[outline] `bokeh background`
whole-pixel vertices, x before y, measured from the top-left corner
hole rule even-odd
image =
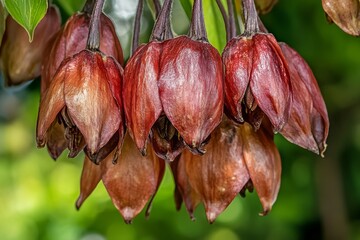
[[[153,204],[151,216],[147,221],[142,212],[130,225],[126,225],[118,212],[113,206],[101,183],[90,198],[85,202],[80,211],[76,211],[74,203],[79,193],[79,182],[83,159],[83,154],[74,159],[67,159],[65,152],[55,163],[48,155],[46,149],[37,149],[35,142],[35,130],[39,97],[39,78],[24,88],[0,89],[0,239],[40,239],[63,240],[76,239],[87,240],[118,239],[141,239],[145,240],[166,239],[207,239],[211,240],[224,239],[228,240],[249,239],[360,239],[360,49],[360,39],[344,34],[337,26],[328,24],[321,6],[321,0],[280,0],[271,12],[262,18],[269,31],[273,33],[279,41],[285,42],[297,50],[308,62],[317,78],[328,108],[331,126],[326,155],[323,159],[288,142],[280,136],[276,136],[276,142],[281,154],[283,167],[282,183],[277,201],[271,213],[265,217],[258,216],[261,207],[256,193],[248,194],[245,199],[237,197],[222,215],[212,224],[207,224],[203,207],[199,207],[195,213],[196,221],[192,222],[188,216],[184,207],[177,213],[173,198],[174,183],[168,169]],[[129,0],[107,0],[105,10],[117,25],[117,33],[124,49],[125,56],[129,57],[132,27],[137,1]],[[221,51],[225,44],[225,36],[219,12],[214,1],[204,0],[204,9],[210,42]],[[174,1],[173,24],[175,30],[179,35],[187,32],[189,20],[179,1]],[[54,0],[61,10],[64,21],[73,12],[81,9],[83,2],[79,0]],[[142,42],[147,41],[153,24],[150,8],[145,4],[142,26]]]

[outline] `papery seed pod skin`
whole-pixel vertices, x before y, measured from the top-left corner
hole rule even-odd
[[[134,139],[136,146],[144,155],[146,151],[146,141],[149,135],[150,130],[162,112],[162,107],[159,95],[158,87],[159,65],[159,61],[162,47],[160,42],[151,42],[143,46],[139,47],[129,60],[125,68],[124,72],[123,93],[124,109],[126,121],[130,136]]]
[[[270,212],[274,203],[276,201],[280,186],[281,178],[281,162],[280,155],[273,141],[273,132],[272,134],[270,124],[265,124],[269,126],[270,131],[263,127],[255,132],[250,124],[245,123],[245,124],[239,126],[241,137],[243,141],[243,156],[253,185],[258,195],[263,208],[263,212],[259,214],[263,216]]]
[[[195,149],[200,149],[202,144],[221,121],[223,109],[223,74],[221,58],[216,49],[206,42],[195,41],[185,36],[164,41],[160,64],[160,71],[158,84],[160,97],[164,112],[169,120],[179,133],[189,147]]]
[[[87,198],[89,197],[96,187],[101,180],[101,170],[100,166],[97,165],[92,162],[89,158],[85,156],[83,166],[81,177],[80,186],[80,194],[75,204],[77,209],[79,210],[82,205]]]
[[[188,151],[184,151],[180,158],[180,162],[184,161],[189,183],[201,197],[201,199],[204,204],[207,218],[210,223],[214,222],[216,217],[228,206],[249,180],[249,175],[242,153],[243,153],[242,140],[238,134],[236,128],[228,121],[223,121],[219,127],[213,132],[210,140],[207,146],[207,153],[202,156],[192,154]]]
[[[9,15],[6,21],[6,28],[0,51],[0,68],[3,74],[5,85],[8,86],[18,85],[22,83],[33,79],[40,76],[42,59],[48,42],[60,28],[61,20],[60,14],[58,8],[54,5],[50,5],[46,14],[35,29],[32,42],[29,42],[29,37],[25,29],[20,25]]]
[[[255,0],[255,4],[257,9],[260,14],[265,14],[271,11],[273,7],[277,2],[279,0]]]
[[[342,1],[334,0],[322,0],[322,5],[324,10],[328,17],[332,21],[342,29],[345,33],[355,36],[360,36],[360,2],[357,0],[340,0]]]
[[[184,160],[180,161],[180,155],[174,161],[170,163],[170,165],[174,179],[175,183],[175,188],[174,195],[176,207],[177,210],[180,210],[182,202],[184,202],[186,208],[189,214],[191,220],[195,220],[194,212],[196,208],[201,201],[201,197],[190,184],[188,176],[186,171],[185,164],[186,163]]]
[[[226,46],[223,53],[223,60],[225,68],[225,105],[231,119],[233,119],[237,122],[242,123],[247,117],[247,112],[252,112],[258,107],[262,110],[272,123],[275,132],[280,131],[288,119],[292,102],[292,93],[287,63],[276,40],[272,34],[257,33],[251,36],[240,36],[233,39]],[[243,113],[243,106],[247,110]]]
[[[165,168],[165,162],[157,157],[149,146],[147,156],[142,156],[130,136],[126,134],[120,156],[114,165],[113,160],[109,155],[100,165],[102,173],[102,180],[115,206],[119,211],[123,217],[126,223],[130,223],[135,216],[139,214],[151,197],[151,196],[155,194],[161,182]]]
[[[329,121],[326,106],[316,80],[310,68],[304,59],[293,49],[284,43],[280,43],[280,46],[288,63],[293,89],[293,105],[288,123],[284,127],[284,129],[280,133],[291,142],[323,156],[326,149],[326,141],[329,130]]]

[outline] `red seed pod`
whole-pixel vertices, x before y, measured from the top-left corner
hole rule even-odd
[[[120,65],[111,57],[103,55],[101,52],[93,52],[88,50],[84,50],[65,60],[59,68],[41,101],[38,118],[37,133],[37,142],[39,146],[44,146],[47,140],[47,132],[52,123],[55,121],[59,113],[65,109],[72,123],[81,133],[84,138],[89,151],[93,156],[103,147],[108,143],[115,133],[119,133],[120,143],[124,134],[122,115],[122,101],[120,96],[122,79],[122,73]]]
[[[201,152],[205,141],[220,122],[222,117],[223,107],[223,77],[221,57],[215,48],[206,42],[196,41],[185,36],[164,41],[160,64],[160,71],[158,84],[160,97],[164,112],[171,123],[175,127],[186,144],[196,152]]]
[[[89,33],[90,14],[84,11],[80,13],[76,13],[68,19],[65,25],[53,38],[48,44],[42,65],[41,82],[41,99],[51,83],[56,72],[64,60],[86,48],[86,40]],[[70,150],[69,157],[74,157],[84,148],[85,144],[82,134],[77,128],[65,109],[58,117],[59,121],[53,123],[50,127],[47,133],[47,141],[46,145],[51,156],[55,159],[67,148]],[[121,46],[116,34],[114,26],[110,19],[105,15],[101,14],[100,51],[107,55],[114,57],[115,60],[123,65],[123,55]],[[98,162],[101,155],[103,156],[112,151],[111,146],[115,146],[113,140],[106,149],[102,150],[102,154],[96,156],[92,156],[89,151],[85,151],[93,160]],[[113,89],[113,93],[117,93],[120,100],[119,89]]]
[[[287,140],[304,148],[312,151],[323,156],[326,149],[326,141],[329,129],[329,121],[326,106],[315,78],[310,68],[304,59],[294,50],[285,43],[280,43],[281,48],[287,61],[289,67],[291,82],[293,89],[293,103],[288,122],[280,132]]]
[[[287,64],[276,40],[272,34],[257,33],[251,36],[240,36],[231,40],[227,45],[223,53],[223,60],[225,67],[225,105],[229,116],[237,122],[241,123],[249,120],[249,114],[253,112],[258,108],[270,119],[275,131],[279,131],[287,121],[292,100],[290,80]],[[255,128],[259,128],[262,118],[250,122]]]

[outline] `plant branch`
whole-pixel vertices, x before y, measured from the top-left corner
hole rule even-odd
[[[164,40],[169,39],[173,37],[171,29],[171,25],[170,16],[172,4],[172,0],[165,0],[165,1],[156,20],[154,28],[152,33],[151,40],[163,41]]]
[[[141,17],[143,6],[143,0],[139,0],[137,7],[134,24],[133,36],[132,41],[132,53],[134,53],[138,47],[139,45],[139,41],[141,22]]]
[[[208,41],[207,36],[204,20],[202,4],[202,0],[195,0],[194,2],[192,14],[192,18],[190,28],[189,37],[194,40],[197,40]]]
[[[236,26],[235,21],[234,10],[233,1],[231,0],[227,0],[228,9],[229,17],[229,40],[236,36]]]
[[[243,10],[245,19],[245,29],[244,34],[247,35],[252,35],[257,32],[259,32],[258,20],[258,16],[255,5],[254,0],[243,0],[242,2],[243,6]]]
[[[92,50],[99,50],[100,44],[100,21],[102,10],[104,4],[104,0],[95,0],[95,4],[92,13],[90,21],[89,32],[88,38],[87,41],[87,49]]]
[[[229,19],[224,7],[221,1],[222,0],[216,0],[216,2],[222,15],[226,31],[226,37],[227,43],[230,39]]]

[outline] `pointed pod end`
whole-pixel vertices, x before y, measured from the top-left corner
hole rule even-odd
[[[133,220],[133,219],[137,214],[134,209],[129,207],[126,207],[122,209],[119,209],[120,213],[123,217],[124,220],[126,224],[131,224]]]
[[[259,217],[260,215],[262,217],[267,215],[270,211],[271,210],[264,210],[264,211],[259,213]]]
[[[45,146],[46,142],[44,138],[45,137],[38,137],[36,138],[37,148],[43,148]]]
[[[85,200],[85,198],[84,200],[82,195],[81,193],[76,201],[75,206],[77,211],[78,210],[79,212],[80,208]]]

